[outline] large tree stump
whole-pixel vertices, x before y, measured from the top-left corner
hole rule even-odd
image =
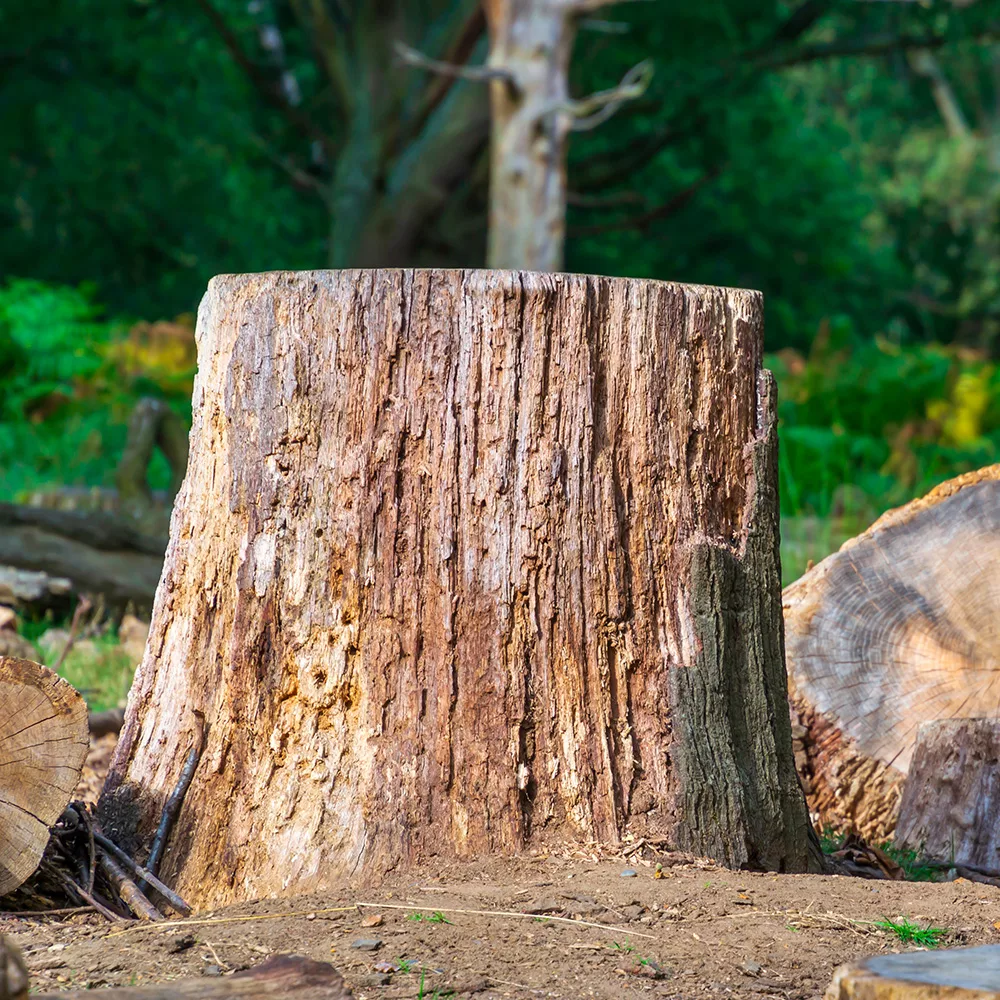
[[[89,745],[86,704],[78,692],[49,669],[28,660],[0,657],[0,831],[0,897],[14,890],[34,872],[48,842],[50,825],[55,822],[68,804],[77,785]]]
[[[826,1000],[966,1000],[1000,1000],[1000,944],[975,947],[913,952],[876,956],[839,968],[826,992]]]
[[[398,270],[229,276],[213,279],[198,316],[199,358],[190,464],[178,501],[148,642],[100,809],[105,829],[128,843],[147,842],[191,748],[204,745],[163,872],[191,902],[203,904],[322,886],[346,875],[376,876],[422,856],[509,852],[564,837],[616,841],[628,830],[650,833],[735,866],[796,870],[805,868],[807,818],[792,764],[781,637],[772,381],[761,369],[761,297],[756,293],[630,280],[527,273]]]
[[[896,831],[897,842],[929,857],[994,873],[1000,872],[1000,719],[971,719],[930,722],[920,727],[903,794]]]
[[[793,713],[804,727],[802,773],[811,810],[823,825],[855,829],[864,836],[880,840],[892,834],[904,783],[920,723],[937,719],[996,716],[1000,707],[1000,588],[995,583],[1000,560],[1000,464],[947,481],[926,496],[887,514],[784,591],[784,606],[789,684]]]

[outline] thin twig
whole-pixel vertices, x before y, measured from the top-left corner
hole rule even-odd
[[[205,940],[203,943],[208,947],[217,965],[224,971],[231,971],[231,967],[220,958],[215,948],[211,942]]]
[[[143,929],[172,929],[199,926],[214,925],[306,917],[312,914],[318,915],[328,913],[353,911],[357,909],[357,905],[295,911],[281,912],[273,914],[258,914],[219,918],[210,918],[171,920],[161,921],[154,924],[133,924],[128,930]],[[118,936],[122,931],[108,935],[109,937]]]
[[[83,906],[69,907],[46,910],[0,911],[0,920],[7,920],[25,918],[53,917],[74,915],[94,911],[95,907],[89,903]]]
[[[397,41],[394,45],[395,52],[402,61],[417,68],[436,73],[477,82],[489,82],[495,80],[502,80],[518,90],[516,78],[508,69],[488,66],[469,66],[452,64],[430,58],[401,42]]]
[[[617,86],[608,90],[596,92],[585,98],[570,102],[568,108],[575,120],[572,126],[572,131],[589,131],[606,121],[615,114],[626,101],[633,100],[645,93],[652,78],[654,68],[651,60],[643,60],[627,72]]]
[[[80,896],[92,907],[103,915],[109,920],[114,922],[121,921],[122,917],[98,901],[95,897],[66,874],[60,871],[59,874],[65,885]]]
[[[91,601],[85,595],[80,597],[74,612],[67,640],[57,660],[51,668],[54,672],[58,672],[77,639],[81,619],[92,607]]]
[[[658,940],[658,936],[625,928],[577,919],[543,914],[532,914],[515,911],[476,910],[459,908],[448,908],[398,904],[358,902],[357,906],[383,909],[414,910],[455,914],[551,921],[580,926],[585,926],[632,936]]]

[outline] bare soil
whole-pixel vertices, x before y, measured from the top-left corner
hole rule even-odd
[[[449,996],[490,1000],[501,998],[733,997],[820,1000],[835,966],[860,956],[907,948],[873,923],[889,918],[948,929],[944,945],[1000,943],[1000,888],[963,880],[941,883],[875,881],[841,876],[779,875],[729,871],[703,860],[667,853],[642,859],[584,847],[513,860],[491,858],[475,863],[445,863],[388,879],[376,890],[345,884],[321,895],[259,901],[160,924],[111,924],[91,913],[66,918],[0,920],[0,928],[24,950],[35,989],[83,988],[160,982],[179,977],[224,974],[256,964],[274,952],[296,953],[335,964],[361,1000],[403,1000]],[[92,753],[91,795],[102,779],[109,748],[107,739]],[[355,946],[364,941],[379,943],[370,951]]]
[[[24,918],[0,924],[24,950],[35,987],[58,988],[137,984],[244,969],[275,952],[291,952],[334,963],[361,998],[409,998],[445,996],[488,998],[665,997],[779,997],[802,1000],[821,996],[836,965],[859,956],[903,949],[895,937],[871,926],[871,922],[900,917],[950,930],[946,944],[978,944],[1000,941],[1000,888],[960,880],[938,884],[873,881],[846,877],[775,875],[729,871],[698,861],[675,864],[654,879],[654,869],[638,861],[635,877],[623,877],[624,862],[551,856],[447,865],[392,880],[373,892],[345,886],[325,894],[253,903],[157,925],[113,925],[85,914],[60,922]],[[356,941],[380,941],[374,951],[359,950]]]

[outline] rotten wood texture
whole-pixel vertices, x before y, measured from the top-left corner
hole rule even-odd
[[[49,828],[66,808],[80,778],[89,743],[86,704],[78,692],[49,669],[28,660],[0,657],[0,897],[14,890],[34,872],[49,839]]]
[[[736,867],[801,870],[808,865],[807,815],[792,763],[780,617],[773,379],[761,369],[762,315],[759,293],[645,281],[517,272],[400,270],[282,273],[215,278],[200,308],[191,459],[178,504],[150,633],[99,812],[104,831],[132,854],[149,841],[204,721],[204,748],[159,874],[195,906],[320,888],[346,876],[376,877],[428,855],[506,854],[564,837],[616,841],[628,831],[655,836]]]
[[[876,956],[839,968],[825,994],[825,1000],[1000,1000],[1000,944],[966,948],[942,949]]]
[[[920,727],[902,799],[895,841],[929,857],[993,872],[1000,872],[1000,790],[1000,719],[961,719],[925,723]]]
[[[798,763],[811,812],[818,825],[857,831],[869,841],[879,842],[892,835],[919,725],[932,719],[996,717],[1000,698],[996,635],[1000,612],[1000,591],[993,582],[995,566],[1000,565],[1000,464],[947,481],[926,496],[888,513],[785,590],[783,597],[790,697],[799,746]]]
[[[280,955],[269,958],[259,966],[226,977],[184,979],[156,985],[111,988],[100,991],[105,1000],[268,1000],[284,1000],[290,996],[298,1000],[351,1000],[353,993],[332,965],[293,955]],[[62,1000],[75,994],[90,991],[75,990],[34,996],[39,1000]]]

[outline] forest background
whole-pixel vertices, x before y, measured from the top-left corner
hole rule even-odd
[[[649,87],[605,122],[572,136],[568,167],[567,270],[758,288],[765,293],[768,362],[779,380],[783,559],[786,583],[887,509],[955,474],[997,461],[1000,427],[1000,20],[987,0],[956,2],[705,0],[640,0],[597,9],[582,18],[570,68],[573,94],[607,90],[640,64]],[[4,3],[0,15],[0,501],[27,501],[49,488],[111,486],[131,407],[140,396],[157,395],[188,419],[194,363],[193,316],[208,279],[215,273],[367,265],[483,266],[486,247],[489,107],[484,83],[423,68],[398,55],[398,43],[453,66],[482,66],[489,48],[477,3],[461,0],[51,0],[44,6]],[[162,460],[151,469],[154,485],[165,486],[168,470]]]

